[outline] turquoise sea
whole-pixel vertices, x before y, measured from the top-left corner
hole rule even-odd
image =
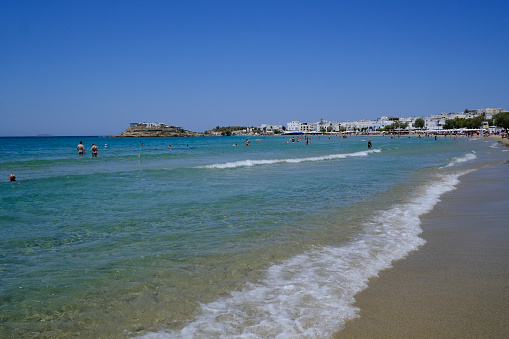
[[[308,145],[283,136],[250,138],[250,147],[239,137],[154,138],[60,137],[36,138],[0,138],[0,338],[327,338],[340,329],[345,320],[356,316],[353,296],[366,287],[368,279],[423,244],[419,216],[428,212],[439,202],[442,194],[455,188],[464,174],[490,164],[507,160],[509,149],[489,139],[348,136],[312,136]],[[76,146],[82,140],[87,152],[82,156],[77,155]],[[92,142],[99,146],[98,158],[91,158]],[[17,182],[4,182],[12,172],[17,176]],[[367,149],[368,138],[373,142],[373,149]]]

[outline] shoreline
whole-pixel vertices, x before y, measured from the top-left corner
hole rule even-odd
[[[423,232],[420,236],[427,241],[419,250],[412,252],[405,258],[394,263],[392,268],[380,272],[378,277],[370,279],[368,288],[356,294],[354,306],[359,307],[358,318],[346,321],[341,331],[334,334],[332,339],[356,338],[509,338],[509,262],[506,257],[509,252],[509,212],[507,208],[509,204],[509,162],[505,162],[486,167],[465,175],[456,189],[443,195],[439,204],[428,214],[421,216]]]
[[[492,135],[488,137],[492,139],[493,139],[502,143],[506,145],[509,145],[509,138],[503,138],[499,135]]]

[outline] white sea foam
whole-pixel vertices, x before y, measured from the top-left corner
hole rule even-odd
[[[266,165],[282,163],[295,163],[308,162],[330,160],[339,159],[343,159],[349,157],[360,157],[367,156],[372,153],[378,153],[382,151],[378,149],[372,149],[374,150],[361,151],[352,153],[340,154],[334,154],[322,156],[302,158],[298,158],[265,160],[245,160],[233,162],[225,163],[213,164],[204,166],[200,166],[200,168],[212,168],[221,169],[243,167],[248,167],[258,165]]]
[[[353,306],[355,294],[367,287],[368,279],[377,275],[379,271],[392,266],[391,262],[402,258],[426,242],[418,236],[421,232],[419,216],[431,210],[437,203],[442,194],[455,188],[461,175],[469,172],[465,172],[441,176],[438,180],[417,190],[414,197],[408,202],[395,205],[378,213],[365,223],[365,232],[347,245],[340,247],[321,247],[294,257],[278,265],[274,265],[268,269],[265,279],[259,283],[248,283],[242,291],[231,292],[229,296],[201,306],[201,311],[195,320],[180,331],[165,331],[145,334],[143,338],[327,338],[340,329],[345,320],[357,317],[357,309]]]
[[[453,158],[451,162],[444,167],[449,167],[472,160],[476,159],[477,157],[477,156],[474,151],[470,153],[468,153],[462,157],[454,158]]]

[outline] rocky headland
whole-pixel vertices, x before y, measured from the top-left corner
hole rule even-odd
[[[130,124],[132,125],[119,134],[114,137],[185,137],[198,136],[202,136],[205,134],[185,130],[179,127],[173,126],[167,126],[163,124],[157,124],[156,126],[152,126],[156,124],[136,124],[138,125]]]

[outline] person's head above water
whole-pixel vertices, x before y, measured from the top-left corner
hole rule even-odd
[[[9,181],[15,181],[16,177],[14,174],[10,174]]]

